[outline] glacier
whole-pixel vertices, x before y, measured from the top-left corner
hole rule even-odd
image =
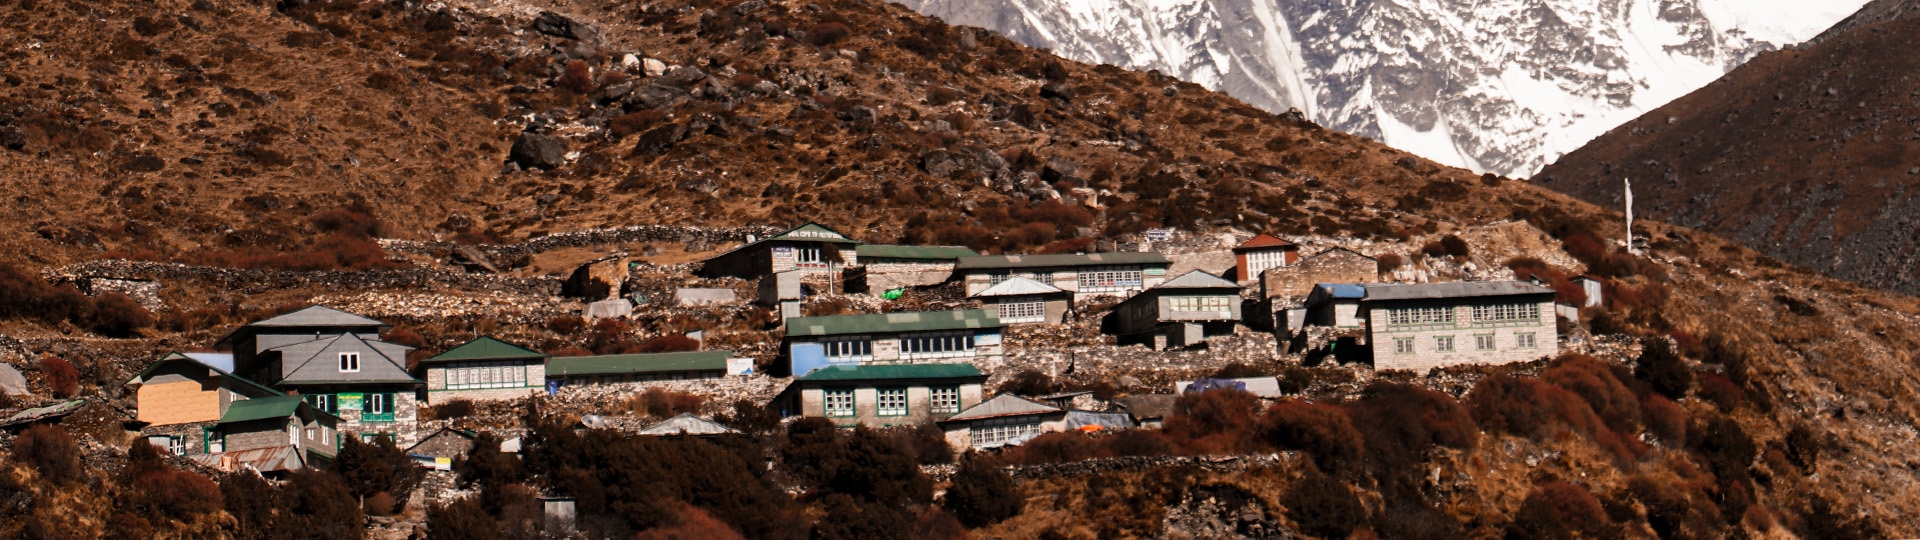
[[[1161,72],[1220,91],[1275,113],[1295,108],[1324,126],[1372,138],[1445,164],[1516,177],[1527,176],[1610,129],[1704,86],[1754,56],[1807,40],[1859,9],[1868,0],[1586,0],[897,0],[919,12],[958,25],[981,27],[1077,61]]]

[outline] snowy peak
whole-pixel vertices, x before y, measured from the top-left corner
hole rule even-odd
[[[1297,107],[1323,125],[1383,141],[1438,161],[1479,170],[1524,177],[1609,129],[1702,86],[1759,53],[1810,38],[1863,5],[1865,0],[1810,2],[1719,0],[1673,0],[1656,2],[1544,0],[1305,0],[1282,4],[1276,0],[904,0],[905,5],[955,24],[980,26],[1076,60],[1167,73],[1232,95],[1275,113]]]

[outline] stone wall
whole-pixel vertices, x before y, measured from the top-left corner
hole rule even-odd
[[[454,287],[482,289],[503,289],[523,293],[553,296],[558,295],[563,280],[552,277],[515,278],[428,269],[299,272],[290,271],[236,269],[124,260],[93,260],[44,271],[42,276],[50,281],[74,280],[84,276],[107,276],[161,281],[192,280],[204,282],[238,294],[255,295],[283,289],[319,286],[339,290],[408,288],[426,290]]]
[[[1304,300],[1316,283],[1379,283],[1379,274],[1376,260],[1361,254],[1343,249],[1332,249],[1303,259],[1299,264],[1287,267],[1270,269],[1262,275],[1262,289],[1266,297],[1274,300],[1277,308],[1294,301]]]
[[[674,242],[700,247],[688,251],[704,251],[716,246],[745,242],[747,235],[763,238],[781,232],[787,229],[773,226],[709,227],[674,225],[642,225],[636,226],[555,233],[514,244],[474,246],[489,257],[499,259],[530,255],[563,248],[659,242]],[[384,239],[379,241],[383,248],[391,252],[424,255],[443,258],[460,245],[452,242],[436,242]]]

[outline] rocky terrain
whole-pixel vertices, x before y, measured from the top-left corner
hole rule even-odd
[[[1288,495],[1312,485],[1346,498],[1347,530],[1384,537],[1504,536],[1539,517],[1539,485],[1583,493],[1573,511],[1624,537],[1914,536],[1916,461],[1902,449],[1920,435],[1913,351],[1920,343],[1920,301],[1810,273],[1703,231],[1645,222],[1646,257],[1615,252],[1622,215],[1524,181],[1449,167],[1288,114],[1277,115],[1173,77],[1065,61],[983,30],[953,26],[895,5],[864,1],[452,2],[9,2],[0,8],[6,94],[0,112],[1,245],[29,277],[0,292],[0,307],[18,311],[27,282],[152,281],[153,321],[116,338],[91,326],[26,311],[0,322],[6,364],[24,373],[29,391],[0,411],[55,403],[50,355],[74,364],[80,394],[102,405],[126,404],[128,376],[164,351],[204,349],[236,326],[312,302],[336,303],[386,318],[427,356],[483,333],[543,350],[606,349],[699,329],[711,347],[769,359],[778,336],[764,310],[745,305],[685,307],[652,303],[604,326],[571,321],[580,301],[557,296],[573,267],[617,251],[636,260],[626,284],[649,292],[689,286],[751,290],[744,281],[693,278],[691,263],[762,232],[814,219],[867,241],[964,244],[992,252],[1074,251],[1138,244],[1148,227],[1179,230],[1168,251],[1198,260],[1258,230],[1316,248],[1343,246],[1381,257],[1386,279],[1406,281],[1591,273],[1605,278],[1607,302],[1568,323],[1568,350],[1598,357],[1590,375],[1664,424],[1600,426],[1585,401],[1542,381],[1561,361],[1407,374],[1273,354],[1273,337],[1243,330],[1199,349],[1160,353],[1116,345],[1081,324],[1013,331],[994,385],[1027,369],[1056,375],[1060,386],[1139,394],[1234,364],[1287,378],[1301,392],[1268,408],[1309,407],[1370,435],[1349,454],[1405,460],[1307,475],[1299,448],[1280,449],[1251,435],[1252,411],[1200,433],[1175,421],[1165,435],[1089,437],[1086,444],[1143,443],[1128,455],[1150,459],[1025,469],[1005,499],[1021,501],[1022,515],[971,528],[985,537],[1305,536],[1311,500]],[[810,494],[804,457],[780,458],[795,432],[716,444],[640,442],[586,430],[597,450],[643,449],[618,464],[739,457],[699,473],[771,470],[675,493],[775,494],[766,513],[700,502],[753,537],[790,537],[847,518],[846,493]],[[35,471],[34,456],[3,438],[6,488],[32,504],[0,506],[0,533],[62,525],[82,538],[106,534],[101,514],[129,491],[117,478],[61,485]],[[614,427],[638,425],[635,385],[476,410],[473,426],[510,433],[548,428],[524,457],[549,467],[580,415],[628,413]],[[1489,380],[1544,392],[1512,409],[1568,416],[1524,430],[1459,411],[1487,399]],[[805,308],[810,314],[950,307],[957,295],[936,289],[891,302],[863,295],[818,294]],[[108,420],[72,427],[105,475],[130,441]],[[702,413],[746,414],[720,401],[768,393],[785,381],[761,376],[707,388]],[[153,524],[161,536],[222,536],[236,507]],[[572,469],[509,485],[523,497],[600,478]],[[863,431],[825,437],[833,448],[894,448]],[[651,483],[682,472],[578,465]],[[855,506],[939,517],[929,500]],[[516,514],[467,504],[489,530]],[[1003,453],[1028,464],[1064,461],[1026,447]],[[1441,421],[1449,435],[1383,433]],[[915,461],[886,451],[873,470]],[[757,519],[797,519],[781,530]]]
[[[1919,244],[1912,234],[1920,176],[1920,108],[1916,108],[1915,58],[1883,53],[1915,46],[1920,19],[1909,17],[1866,24],[1798,50],[1766,54],[1711,85],[1618,128],[1544,170],[1535,181],[1603,206],[1619,207],[1622,178],[1634,180],[1636,208],[1642,215],[1722,235],[1786,261],[1839,278],[1907,294],[1920,293],[1920,275],[1913,270]],[[1877,3],[1868,10],[1898,10],[1900,3]]]
[[[1710,82],[1759,53],[1806,41],[1865,2],[1731,2],[1708,0],[1656,2],[1452,1],[1430,2],[1272,2],[1237,0],[1158,2],[1138,0],[907,0],[903,4],[951,23],[983,27],[1076,60],[1165,73],[1215,89],[1275,113],[1295,108],[1329,128],[1375,139],[1448,165],[1525,177],[1605,131]]]

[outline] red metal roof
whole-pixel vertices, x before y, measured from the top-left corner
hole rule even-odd
[[[1297,247],[1292,243],[1267,234],[1259,234],[1248,241],[1234,248],[1233,251],[1239,252],[1256,249],[1278,247]]]

